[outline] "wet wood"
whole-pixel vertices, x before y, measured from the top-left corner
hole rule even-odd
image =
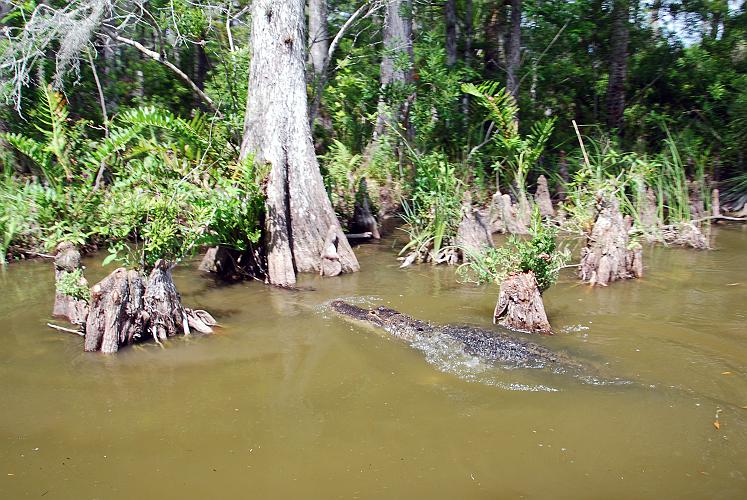
[[[535,275],[532,271],[510,274],[501,284],[498,298],[493,317],[493,322],[511,329],[535,333],[551,334],[551,331]]]
[[[133,343],[144,338],[149,317],[143,307],[144,284],[139,272],[133,271],[128,271],[124,268],[119,268],[91,288],[90,312],[86,321],[84,351],[91,352],[116,353],[120,346]]]
[[[82,270],[80,253],[72,243],[68,242],[63,242],[57,248],[54,265],[55,267],[55,281],[56,285],[55,298],[53,309],[53,316],[65,319],[70,322],[77,325],[81,325],[85,324],[88,313],[88,303],[84,300],[79,299],[65,294],[60,291],[60,280],[69,273],[74,273]],[[82,275],[78,283],[82,287],[88,288],[88,282]]]
[[[168,261],[158,260],[146,281],[138,271],[119,268],[94,286],[91,291],[91,309],[86,323],[84,349],[88,352],[116,353],[121,347],[152,338],[159,343],[173,336],[190,334],[190,328],[202,333],[211,333],[216,321],[207,311],[184,308],[175,286],[171,272],[173,266]]]
[[[615,196],[599,193],[597,197],[597,214],[593,228],[581,253],[580,276],[582,280],[591,284],[605,286],[612,282],[619,280],[638,277],[642,276],[642,254],[635,254],[636,250],[629,247],[628,225],[623,218],[619,207],[619,203]]]

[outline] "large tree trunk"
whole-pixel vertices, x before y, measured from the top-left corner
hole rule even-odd
[[[244,159],[253,154],[255,163],[270,166],[265,205],[265,235],[269,283],[282,286],[293,286],[296,282],[296,272],[319,272],[322,266],[325,239],[331,227],[337,235],[338,245],[337,252],[343,273],[359,270],[358,262],[343,233],[324,188],[312,141],[308,119],[305,68],[304,0],[255,0],[252,5],[251,60],[248,97],[240,158]]]
[[[508,44],[506,72],[507,76],[506,81],[506,89],[513,97],[517,105],[519,101],[519,80],[520,58],[521,36],[522,0],[511,0],[511,29]]]
[[[446,62],[448,67],[452,67],[456,64],[457,60],[457,17],[456,0],[447,0],[444,5],[445,25],[446,35],[445,39],[446,57]]]
[[[311,79],[313,81],[321,77],[323,71],[329,48],[329,39],[327,19],[328,15],[328,9],[327,0],[309,0],[309,27],[308,40],[310,64],[312,72]]]
[[[628,0],[614,0],[612,15],[612,30],[610,52],[610,61],[609,78],[607,90],[607,123],[610,128],[620,131],[623,124],[623,118],[625,107],[625,89],[627,74],[629,28],[628,24],[629,12],[629,5]]]
[[[501,283],[498,300],[494,311],[493,322],[511,329],[535,333],[551,334],[551,331],[535,275],[532,271],[512,273]]]
[[[496,78],[499,74],[501,68],[505,66],[505,39],[506,11],[504,2],[498,1],[491,2],[491,7],[486,20],[485,28],[484,59],[486,76],[492,78]]]
[[[383,53],[380,71],[380,77],[381,95],[377,120],[374,131],[374,144],[385,135],[397,138],[392,129],[399,131],[408,137],[410,132],[404,122],[407,118],[407,100],[401,98],[385,100],[384,98],[391,88],[402,87],[413,82],[413,72],[414,56],[412,38],[412,0],[389,0],[385,8],[385,12],[383,32]]]

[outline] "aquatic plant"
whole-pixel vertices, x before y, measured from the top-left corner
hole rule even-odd
[[[468,259],[458,267],[457,272],[462,281],[480,284],[492,282],[499,284],[512,273],[532,271],[536,277],[537,283],[541,292],[553,285],[557,280],[559,272],[567,263],[570,257],[569,251],[558,249],[556,240],[557,230],[554,226],[544,223],[536,206],[532,215],[529,239],[521,239],[514,235],[510,236],[506,245],[496,248],[486,248],[479,252],[470,252]]]

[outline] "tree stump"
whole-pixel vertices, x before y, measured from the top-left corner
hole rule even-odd
[[[56,285],[55,298],[53,309],[53,316],[63,318],[76,325],[84,325],[88,314],[88,304],[85,300],[64,294],[60,289],[60,283],[63,278],[70,273],[82,272],[82,267],[80,261],[80,253],[71,242],[64,242],[58,245],[54,263],[55,269],[55,281]],[[88,288],[88,281],[81,275],[78,284],[81,288]]]
[[[352,231],[356,233],[363,233],[370,232],[373,239],[380,240],[380,234],[377,222],[371,211],[370,205],[370,198],[365,177],[362,177],[360,180],[355,202]]]
[[[529,216],[525,217],[522,212],[521,203],[513,205],[510,196],[506,194],[501,195],[502,219],[504,221],[507,232],[513,234],[528,234],[528,227],[526,222]]]
[[[550,325],[547,318],[543,302],[535,276],[532,271],[511,273],[501,284],[497,303],[494,311],[493,322],[511,329],[534,333],[551,334]]]
[[[644,191],[642,188],[639,192],[639,203],[638,212],[641,223],[644,228],[653,228],[659,226],[658,208],[657,206],[656,197],[653,191],[650,187],[646,187]]]
[[[626,225],[619,208],[618,200],[613,195],[604,195],[600,193],[597,197],[597,207],[598,213],[590,236],[588,236],[586,246],[581,251],[580,275],[581,279],[593,285],[606,285],[617,280],[638,277],[642,274],[642,258],[641,254],[635,255],[636,250],[629,248],[629,238]]]
[[[490,206],[488,212],[488,216],[490,224],[490,229],[492,233],[506,233],[506,223],[503,217],[503,199],[499,190],[492,197]]]
[[[667,244],[679,246],[689,247],[700,250],[706,250],[710,248],[709,241],[698,226],[693,222],[683,222],[669,227],[664,231],[664,239]]]
[[[539,175],[537,182],[537,186],[535,194],[535,201],[539,207],[540,215],[544,218],[554,218],[555,213],[550,196],[547,180],[544,175]]]
[[[190,333],[190,327],[202,333],[210,333],[216,323],[213,317],[205,311],[184,308],[173,281],[171,273],[171,264],[166,261],[158,260],[146,281],[138,271],[121,268],[114,271],[91,289],[90,312],[86,321],[84,349],[88,352],[116,353],[121,347],[152,338],[158,343],[172,336]]]
[[[689,181],[687,182],[689,197],[690,215],[691,219],[699,219],[706,215],[704,205],[699,184],[695,181]]]
[[[87,318],[84,345],[84,351],[89,352],[99,351],[108,354],[117,352],[120,346],[131,344],[145,337],[147,324],[149,318],[143,307],[144,287],[143,280],[137,271],[128,271],[124,268],[119,268],[91,288],[90,312]]]
[[[144,308],[149,320],[149,330],[153,338],[157,340],[163,340],[182,333],[189,334],[188,323],[185,321],[186,317],[179,294],[176,290],[171,273],[172,264],[163,260],[158,260],[150,274],[143,298]]]
[[[463,216],[458,228],[455,242],[460,251],[462,260],[468,260],[471,255],[475,255],[487,248],[493,247],[492,232],[478,211],[470,207],[465,206],[463,210]]]

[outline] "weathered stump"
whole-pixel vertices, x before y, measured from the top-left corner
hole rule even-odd
[[[380,240],[380,234],[377,221],[373,215],[371,209],[370,197],[368,191],[366,179],[362,177],[359,182],[359,185],[356,197],[352,227],[353,232],[360,233],[370,232],[373,239]]]
[[[540,175],[537,181],[537,185],[535,195],[535,201],[538,206],[541,216],[545,218],[550,218],[554,217],[555,213],[552,203],[549,191],[547,180],[544,175]]]
[[[639,203],[638,212],[641,223],[644,228],[651,228],[659,226],[658,208],[657,206],[656,197],[653,191],[650,187],[648,187],[639,191]]]
[[[153,338],[157,340],[163,340],[182,333],[189,334],[187,318],[179,295],[173,282],[171,271],[172,266],[168,261],[158,260],[150,274],[143,298],[143,306],[149,320],[149,330]]]
[[[68,242],[63,242],[58,246],[54,264],[55,268],[55,281],[56,285],[55,298],[53,309],[53,316],[63,318],[72,323],[77,325],[81,325],[85,324],[88,313],[88,304],[86,300],[63,293],[61,284],[66,278],[72,274],[80,274],[82,270],[80,259],[80,254],[73,244]],[[81,275],[78,280],[77,285],[81,288],[88,289],[88,281]]]
[[[84,347],[85,352],[100,351],[104,353],[116,353],[120,346],[131,344],[145,337],[149,317],[143,307],[144,287],[143,280],[137,271],[128,271],[124,268],[119,268],[91,288],[91,296],[90,311],[86,323]]]
[[[550,325],[548,321],[535,275],[532,271],[511,273],[501,284],[497,303],[494,311],[493,322],[512,329],[534,333],[551,334]]]
[[[665,228],[664,233],[664,239],[667,244],[679,246],[689,247],[700,250],[706,250],[710,248],[709,241],[707,237],[703,233],[696,223],[692,222],[682,222]]]
[[[619,208],[619,204],[615,196],[598,194],[597,205],[598,213],[591,233],[588,237],[586,245],[581,251],[580,275],[581,279],[593,285],[606,285],[617,280],[639,277],[642,273],[642,255],[630,255],[637,251],[629,247],[629,239],[627,227]]]
[[[705,210],[704,202],[702,198],[700,186],[696,181],[688,181],[687,183],[689,195],[689,201],[690,215],[691,219],[699,219],[706,215]]]
[[[220,280],[233,281],[244,279],[264,279],[266,276],[266,265],[263,253],[259,249],[255,248],[250,244],[249,248],[244,251],[240,251],[235,249],[222,246],[218,246],[209,248],[203,257],[198,267],[200,271],[216,275]]]
[[[90,352],[116,353],[121,347],[152,338],[159,343],[169,337],[181,334],[188,335],[191,327],[202,333],[210,333],[216,322],[206,311],[184,308],[173,281],[171,273],[172,264],[159,259],[146,281],[138,271],[121,268],[114,271],[91,289],[90,312],[86,321],[84,350]]]
[[[498,190],[492,197],[488,212],[488,217],[490,224],[490,229],[492,233],[506,233],[506,223],[504,219],[502,194]]]
[[[717,223],[720,216],[721,218],[720,199],[720,194],[719,189],[715,188],[712,191],[712,199],[711,206],[712,216]]]
[[[528,212],[528,208],[524,210],[521,203],[513,204],[509,195],[504,193],[501,197],[502,219],[504,221],[507,232],[513,234],[528,234],[528,222],[530,215],[524,215],[524,212]]]
[[[462,219],[458,227],[455,243],[461,254],[462,260],[468,260],[471,255],[477,255],[486,248],[493,248],[492,232],[488,225],[483,219],[479,211],[474,209],[470,205],[464,204],[462,212]]]

